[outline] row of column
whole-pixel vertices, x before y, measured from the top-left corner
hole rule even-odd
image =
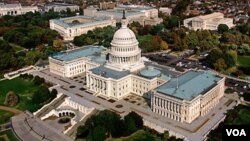
[[[121,63],[128,64],[133,63],[139,61],[139,59],[140,55],[136,55],[138,56],[126,57],[121,57],[111,56],[110,58],[111,60],[109,61],[120,64]]]
[[[90,77],[89,80],[90,85],[90,89],[96,91],[96,92],[100,92],[105,94],[105,90],[107,89],[107,83],[103,80],[98,79],[93,77]]]
[[[78,109],[84,113],[87,113],[88,112],[88,108],[87,108],[76,102],[72,100],[69,100],[68,103],[70,106],[76,109]]]
[[[179,115],[173,114],[161,109],[155,109],[155,111],[153,111],[161,115],[166,117],[177,121],[181,121],[181,117]]]
[[[126,52],[133,51],[137,49],[137,47],[131,47],[127,48],[121,47],[122,48],[116,47],[111,48],[115,51],[122,52]]]
[[[158,106],[159,107],[163,108],[169,111],[174,112],[178,114],[182,113],[181,112],[181,105],[178,104],[168,100],[157,97],[154,97],[154,105]]]

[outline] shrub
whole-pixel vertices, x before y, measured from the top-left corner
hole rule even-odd
[[[45,79],[43,78],[38,77],[40,76],[35,76],[33,81],[35,85],[40,85],[44,83],[45,81]]]
[[[19,101],[19,97],[12,91],[11,91],[7,93],[4,103],[4,105],[11,107],[16,106],[17,105]]]

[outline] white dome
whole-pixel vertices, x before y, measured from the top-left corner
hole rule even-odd
[[[133,32],[133,31],[128,28],[120,28],[120,29],[116,31],[113,37],[113,39],[125,39],[127,38],[132,39],[130,38],[135,39],[136,38],[134,33]]]
[[[126,27],[123,27],[121,28],[115,32],[114,36],[113,37],[113,41],[112,39],[111,45],[134,45],[138,44],[138,42],[135,35],[133,31]]]
[[[109,60],[106,65],[107,67],[118,70],[128,70],[132,71],[137,70],[145,66],[142,60],[141,59],[141,51],[137,44],[139,44],[133,31],[128,28],[126,23],[127,23],[125,16],[125,12],[123,12],[124,15],[122,21],[122,27],[116,31],[113,37],[113,39],[111,43],[111,48],[109,54]]]

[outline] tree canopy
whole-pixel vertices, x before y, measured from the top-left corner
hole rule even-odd
[[[86,122],[84,126],[80,126],[77,131],[77,137],[80,138],[86,138],[91,141],[102,140],[106,139],[108,137],[120,137],[123,135],[128,135],[139,129],[143,128],[143,124],[142,117],[140,116],[136,113],[132,112],[125,116],[124,120],[117,114],[113,112],[108,110],[103,110],[105,111],[101,111],[96,115],[91,116]]]

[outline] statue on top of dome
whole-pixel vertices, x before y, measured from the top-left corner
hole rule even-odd
[[[125,10],[123,10],[123,16],[121,20],[122,26],[122,28],[127,28],[127,20],[125,14]]]
[[[126,19],[125,14],[125,10],[123,10],[123,15],[122,19]]]

